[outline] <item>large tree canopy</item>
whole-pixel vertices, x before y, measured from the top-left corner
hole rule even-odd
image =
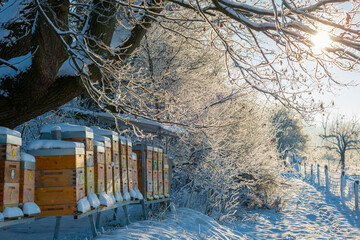
[[[154,23],[169,31],[174,31],[188,41],[208,46],[223,52],[224,69],[229,73],[227,83],[245,92],[247,87],[261,91],[279,100],[286,105],[294,105],[300,110],[310,110],[304,104],[306,99],[301,98],[296,94],[300,92],[311,94],[315,86],[321,91],[332,81],[331,72],[328,68],[330,63],[344,70],[357,70],[360,50],[358,16],[356,15],[360,6],[356,1],[334,0],[310,1],[267,1],[197,0],[193,1],[181,0],[161,1],[157,0],[137,1],[104,0],[10,0],[1,2],[0,19],[0,125],[10,127],[16,126],[51,109],[55,108],[74,98],[87,89],[91,96],[104,108],[110,109],[114,114],[125,112],[148,118],[156,114],[156,119],[160,120],[158,111],[152,111],[154,104],[139,100],[139,92],[159,98],[163,95],[157,88],[153,91],[142,84],[140,80],[149,78],[149,72],[144,72],[136,63],[136,52],[146,32]],[[312,37],[323,30],[329,33],[329,44],[319,49],[314,48],[316,42]],[[127,93],[137,100],[128,102]]]

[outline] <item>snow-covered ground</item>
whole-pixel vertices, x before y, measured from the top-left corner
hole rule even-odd
[[[294,184],[294,189],[286,200],[286,205],[280,213],[270,210],[256,210],[251,213],[248,221],[234,223],[223,226],[212,219],[196,211],[184,208],[175,209],[160,218],[144,221],[139,221],[141,213],[140,208],[131,208],[132,222],[129,226],[121,227],[117,223],[109,221],[112,217],[111,212],[105,214],[104,219],[108,220],[104,228],[104,233],[96,240],[141,239],[257,239],[360,239],[360,221],[357,215],[342,206],[337,197],[328,195],[300,179],[292,178],[288,180]],[[54,218],[45,218],[28,225],[19,225],[0,230],[0,239],[51,239],[55,223]],[[60,239],[89,239],[91,235],[87,219],[73,220],[69,216],[62,222]],[[119,217],[123,218],[122,213]]]
[[[160,221],[156,220],[148,220],[134,223],[125,228],[123,228],[107,233],[96,238],[97,240],[144,239],[142,240],[158,239],[162,240],[169,239],[240,239],[245,239],[241,233],[219,224],[211,218],[191,209],[184,208],[180,208],[168,214],[166,218]]]
[[[276,213],[273,211],[261,210],[253,212],[256,217],[254,222],[248,221],[234,224],[233,228],[253,239],[360,239],[360,222],[356,215],[347,209],[342,207],[337,197],[326,194],[315,187],[299,179],[291,178],[290,180],[294,186],[294,190],[288,198],[286,205],[281,213]]]

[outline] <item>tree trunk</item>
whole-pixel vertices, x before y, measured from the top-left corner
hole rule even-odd
[[[344,170],[345,170],[345,150],[341,152],[340,155],[340,159],[341,169]]]

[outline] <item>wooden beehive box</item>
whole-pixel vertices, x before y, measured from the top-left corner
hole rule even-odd
[[[153,200],[153,196],[152,167],[152,157],[153,147],[144,145],[137,145],[133,147],[133,152],[137,155],[138,163],[138,180],[139,190],[141,191],[142,195],[146,197],[147,200]]]
[[[20,173],[20,184],[19,203],[34,202],[35,200],[35,158],[31,155],[24,152],[21,152]]]
[[[101,143],[104,147],[104,173],[105,173],[104,177],[105,183],[104,181],[105,191],[108,194],[112,194],[114,193],[114,189],[113,183],[114,185],[113,176],[113,169],[111,159],[111,142],[109,138],[101,135],[95,134],[93,139],[97,142]]]
[[[51,131],[56,127],[61,128],[61,138],[63,141],[78,142],[83,143],[85,147],[85,187],[86,195],[90,194],[95,192],[94,169],[94,146],[93,148],[94,135],[93,131],[90,127],[69,124],[65,123],[56,124],[50,125],[43,127],[40,131],[41,135],[41,139],[52,139],[53,137]]]
[[[70,142],[58,140],[38,140],[31,143],[28,148],[31,155],[35,156],[36,160],[35,195],[35,201],[39,206],[41,210],[41,216],[53,216],[72,215],[77,213],[77,204],[79,200],[85,197],[85,186],[84,182],[85,168],[85,153],[84,144],[76,142]]]
[[[158,186],[159,198],[164,198],[164,185],[163,176],[163,150],[162,148],[158,148]]]
[[[20,152],[22,143],[21,134],[17,131],[2,127],[0,127],[0,211],[3,211],[5,207],[17,207],[19,203],[20,177],[20,160],[21,156]]]
[[[105,151],[104,144],[100,142],[96,141],[94,141],[94,169],[95,193],[100,193],[105,192]]]
[[[135,189],[139,189],[138,182],[138,170],[137,155],[134,153],[132,153],[132,158],[133,162],[132,167],[133,165],[132,170],[133,170],[132,173],[133,173],[132,177],[133,183],[133,188]]]
[[[130,139],[126,139],[126,161],[127,169],[128,187],[130,193],[133,189],[133,162],[132,153],[133,155],[132,148],[132,143]]]
[[[110,130],[102,129],[96,126],[92,126],[91,128],[92,128],[95,134],[107,137],[110,139],[111,143],[111,152],[112,162],[114,162],[114,164],[119,164],[119,138],[118,133],[115,132]]]
[[[170,181],[169,180],[169,163],[168,156],[167,154],[163,154],[163,167],[164,183],[164,197],[168,198],[169,196],[170,198],[169,190],[170,186],[169,185]]]
[[[158,199],[159,198],[158,179],[158,149],[157,147],[153,147],[152,158],[153,163],[152,166],[153,173],[152,177],[153,181],[153,195],[154,199]]]

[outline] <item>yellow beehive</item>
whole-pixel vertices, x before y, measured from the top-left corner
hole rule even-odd
[[[21,152],[20,173],[20,185],[19,202],[23,204],[27,202],[34,202],[35,200],[35,158],[31,155],[24,152]]]
[[[37,140],[29,144],[29,153],[36,157],[35,197],[35,201],[39,206],[41,210],[41,216],[53,216],[72,215],[78,213],[79,211],[84,212],[90,209],[90,204],[88,209],[78,209],[77,204],[80,200],[84,200],[85,194],[84,176],[85,174],[85,153],[84,144],[75,142],[70,142],[58,140]]]

